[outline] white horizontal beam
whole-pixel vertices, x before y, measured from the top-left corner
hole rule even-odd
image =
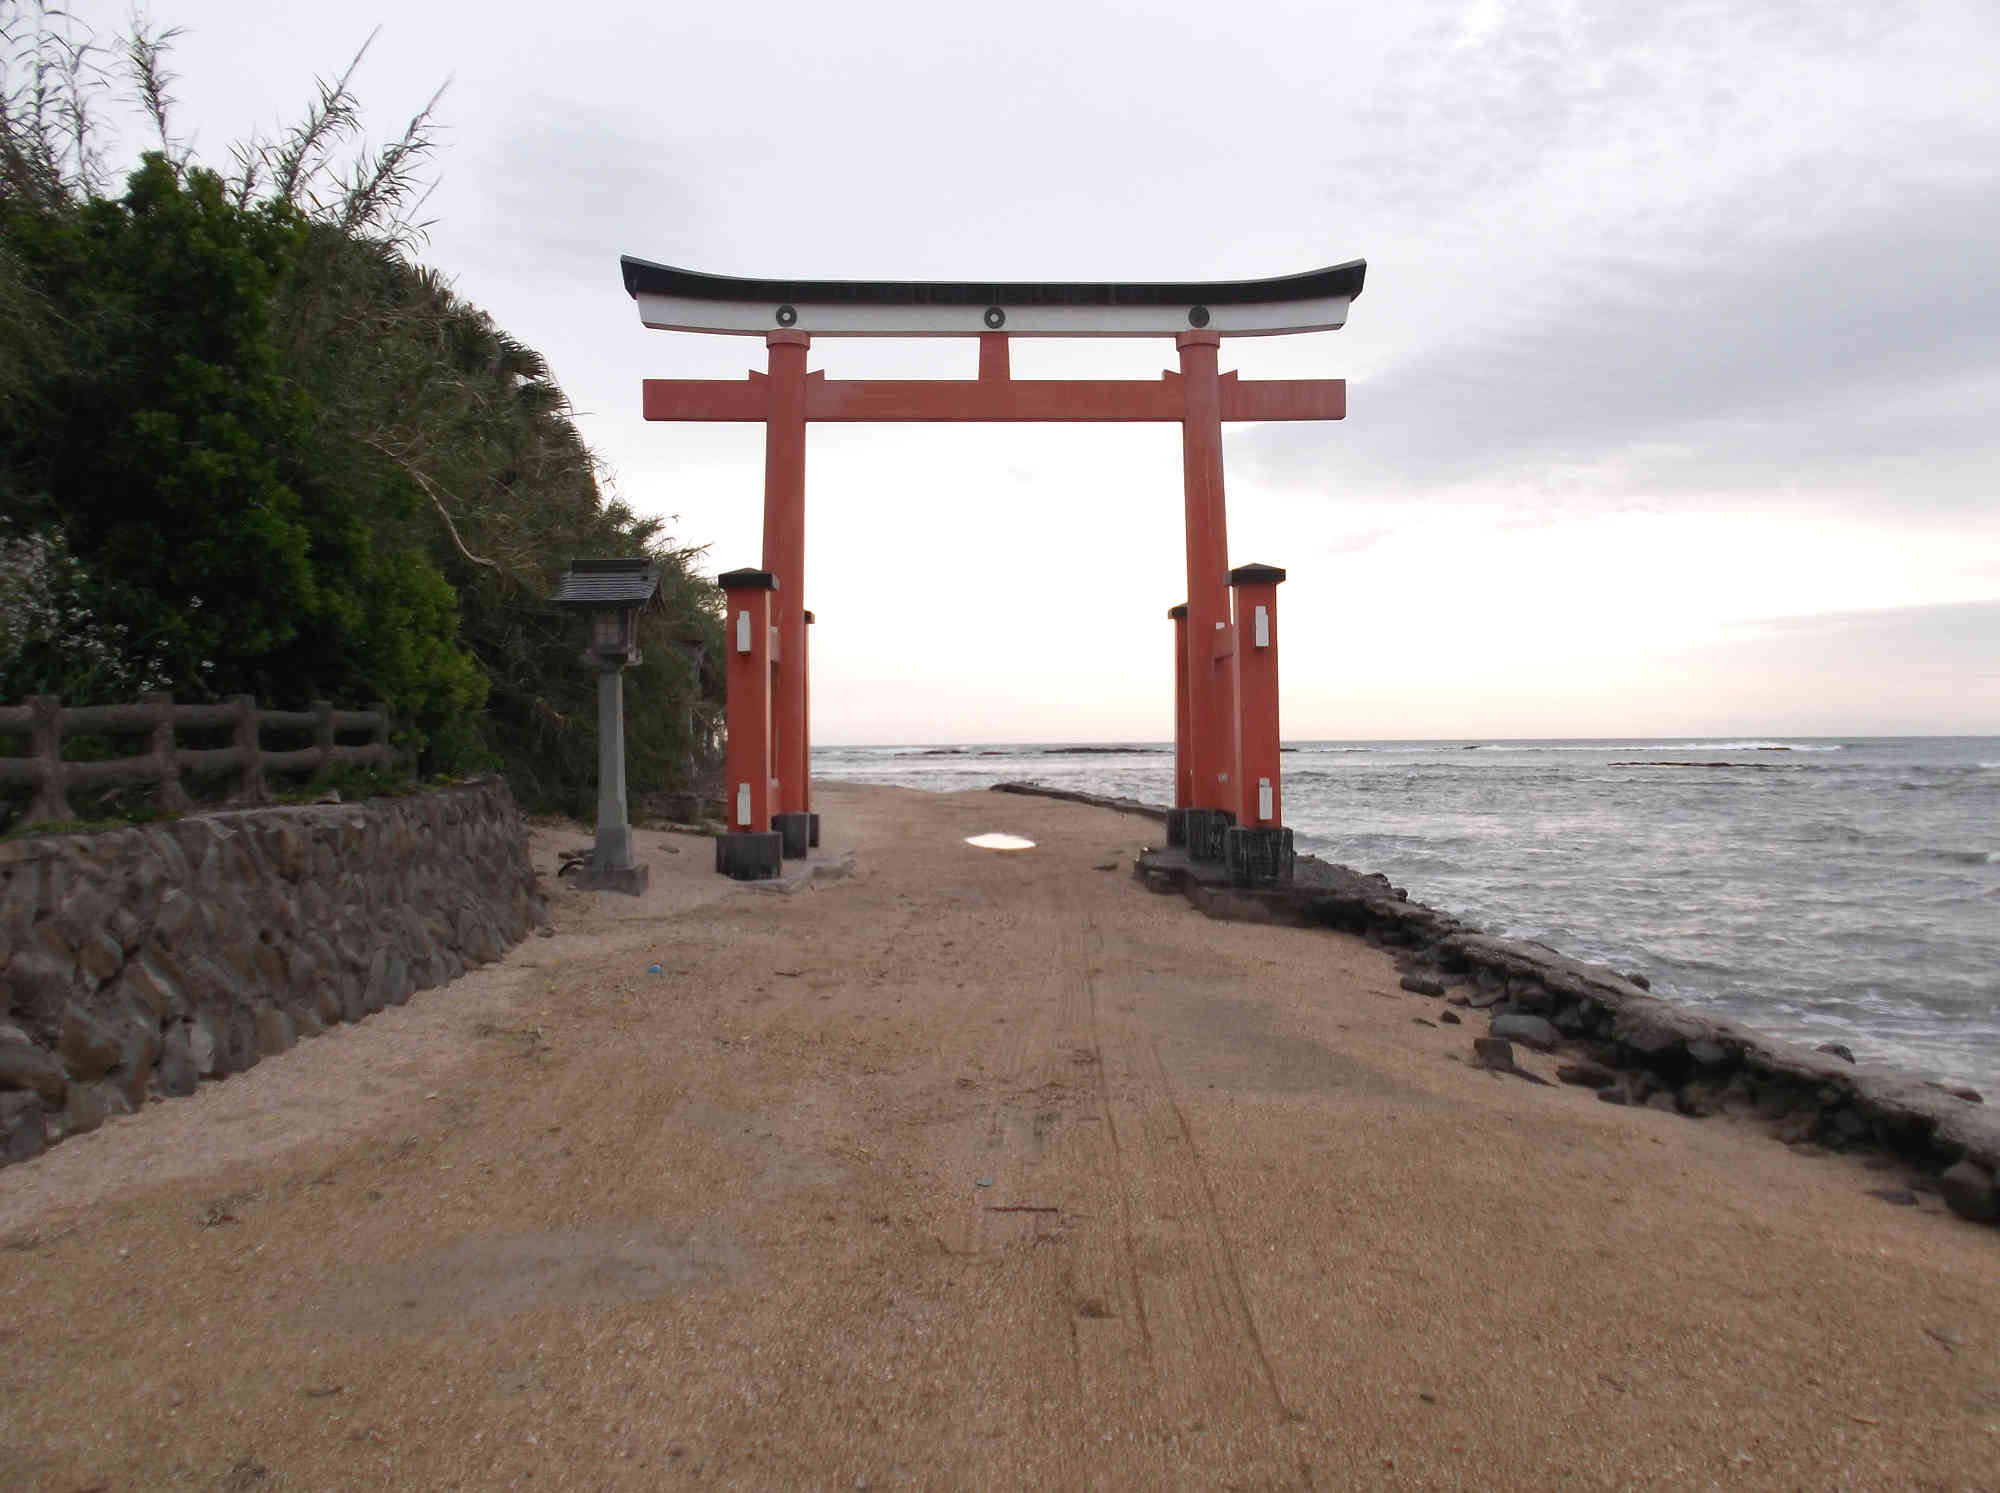
[[[975,304],[883,305],[732,301],[691,298],[641,291],[634,295],[642,323],[650,329],[758,336],[787,329],[818,337],[887,337],[972,336],[995,331],[1014,336],[1092,338],[1162,336],[1203,329],[1226,336],[1263,336],[1335,330],[1345,325],[1351,297],[1215,305],[1198,318],[1195,305],[983,307]],[[996,325],[992,317],[996,311],[1004,318]]]

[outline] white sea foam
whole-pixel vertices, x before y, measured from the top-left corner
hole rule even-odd
[[[1840,752],[1846,748],[1841,744],[1814,744],[1761,740],[1723,741],[1683,741],[1646,743],[1614,741],[1584,743],[1545,743],[1529,744],[1498,742],[1462,747],[1455,750],[1534,753],[1554,752],[1711,751],[1758,751],[1812,753]]]

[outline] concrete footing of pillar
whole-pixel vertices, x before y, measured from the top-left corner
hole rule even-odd
[[[772,829],[781,836],[783,859],[800,859],[806,857],[811,843],[811,815],[803,812],[786,812],[771,815]]]
[[[777,878],[782,871],[783,838],[777,830],[729,832],[716,837],[716,871],[738,880],[763,880]]]
[[[808,844],[810,848],[818,848],[820,844],[820,814],[812,813],[808,816],[810,821]]]
[[[1189,858],[1198,861],[1222,861],[1225,855],[1224,834],[1235,822],[1234,814],[1226,810],[1190,808],[1184,811],[1184,844]]]
[[[644,865],[612,866],[599,867],[586,865],[575,876],[573,884],[580,890],[616,892],[634,896],[643,895],[649,884],[649,868]]]
[[[1167,848],[1183,847],[1187,844],[1186,826],[1187,809],[1177,808],[1168,812],[1165,822]]]
[[[1224,862],[1232,885],[1245,887],[1282,885],[1292,881],[1295,861],[1294,834],[1290,827],[1244,827],[1231,825],[1223,832]]]

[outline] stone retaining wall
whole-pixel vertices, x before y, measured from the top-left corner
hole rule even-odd
[[[354,1021],[496,959],[546,919],[528,856],[525,826],[503,781],[491,780],[401,799],[190,815],[169,823],[0,843],[0,1165],[34,1156],[48,1144],[161,1097],[190,1095],[199,1081],[237,1073],[340,1021]]]

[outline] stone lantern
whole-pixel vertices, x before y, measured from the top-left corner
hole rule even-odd
[[[648,884],[649,869],[634,863],[625,784],[622,698],[622,670],[641,661],[637,643],[638,613],[657,593],[660,572],[644,557],[574,560],[551,600],[554,605],[589,612],[589,644],[581,661],[598,676],[599,778],[598,820],[593,854],[576,879],[579,888],[641,894]]]

